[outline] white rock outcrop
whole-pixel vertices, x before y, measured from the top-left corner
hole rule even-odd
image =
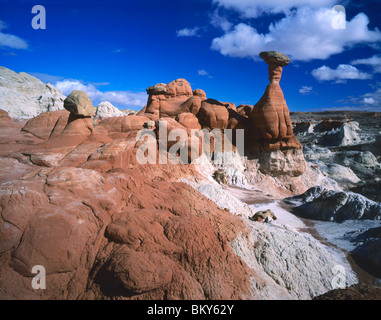
[[[7,111],[12,118],[32,118],[43,112],[52,111],[63,109],[63,104],[65,97],[62,92],[49,83],[44,83],[40,80],[24,72],[17,73],[4,67],[0,67],[0,109]]]
[[[298,202],[302,204],[294,208],[296,213],[306,218],[327,221],[332,221],[341,222],[345,220],[353,219],[355,220],[366,219],[381,220],[381,204],[371,200],[359,194],[351,192],[340,192],[332,191],[320,186],[317,186],[307,190],[304,194],[290,198],[287,200],[296,203]]]
[[[109,102],[107,101],[103,101],[105,102],[101,102],[96,109],[96,114],[94,115],[98,118],[103,119],[111,117],[120,117],[125,116],[125,113],[124,113],[114,106]]]
[[[348,189],[350,187],[354,186],[362,180],[353,172],[351,168],[338,164],[334,163],[328,164],[324,164],[326,163],[319,161],[314,162],[317,164],[324,175],[332,179],[337,182],[340,187],[344,189]]]
[[[356,122],[352,123],[348,122],[350,123],[345,123],[341,125],[341,127],[335,130],[329,131],[322,136],[320,140],[320,144],[326,146],[339,146],[337,147],[355,145],[361,143],[361,139],[359,135],[360,128]]]
[[[212,162],[213,166],[217,169],[223,169],[228,181],[228,184],[232,185],[237,186],[243,187],[247,185],[247,182],[244,174],[245,168],[243,160],[237,152],[229,151],[231,152],[214,152],[214,156]]]

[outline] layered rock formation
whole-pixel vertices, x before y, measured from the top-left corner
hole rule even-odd
[[[43,112],[63,109],[63,102],[65,98],[61,91],[57,89],[49,83],[45,84],[37,78],[23,72],[17,73],[4,67],[0,67],[0,108],[8,112],[11,117],[16,118],[31,118]]]
[[[236,299],[257,297],[250,289],[255,275],[232,250],[228,242],[230,238],[243,227],[242,223],[185,184],[177,181],[183,177],[204,179],[192,167],[180,165],[137,165],[136,160],[136,139],[110,138],[109,131],[99,124],[94,128],[90,117],[78,116],[64,110],[67,120],[63,129],[53,138],[52,133],[57,129],[55,125],[63,116],[61,111],[52,112],[31,120],[25,130],[11,120],[5,112],[1,113],[2,122],[12,127],[0,128],[9,132],[13,130],[11,135],[0,134],[1,144],[10,146],[2,150],[0,177],[0,238],[0,261],[1,269],[0,294],[2,299]],[[31,285],[33,265],[43,265],[47,271],[46,290],[34,290]],[[43,131],[37,124],[47,126]]]
[[[194,165],[177,164],[157,165],[138,165],[136,154],[140,141],[136,141],[136,134],[151,118],[137,115],[104,119],[94,127],[92,116],[83,116],[92,112],[87,99],[70,99],[69,109],[45,113],[28,121],[24,126],[14,123],[5,111],[1,113],[0,143],[8,148],[2,148],[0,174],[0,262],[2,273],[0,285],[2,299],[239,299],[310,298],[327,290],[329,283],[321,269],[335,263],[328,253],[291,232],[285,232],[279,241],[268,246],[269,239],[275,239],[276,230],[261,229],[253,233],[243,217],[235,215],[244,205],[238,201],[223,209],[192,187],[178,180],[192,181],[196,185],[209,179],[204,173],[200,174]],[[281,272],[283,262],[275,258],[288,247],[287,260],[291,264],[296,264],[294,249],[310,248],[308,256],[317,255],[312,265],[308,259],[298,261],[299,268],[290,277]],[[158,116],[175,128],[181,128],[186,132],[201,125],[197,113],[185,112],[169,118]],[[47,271],[46,290],[34,290],[31,286],[34,265],[43,265]],[[315,283],[306,279],[307,270],[319,270]],[[293,242],[300,242],[300,248],[288,246]],[[291,286],[295,279],[299,279],[296,287]],[[228,104],[225,108],[234,111],[232,105]],[[214,202],[219,192],[213,192]]]
[[[282,70],[289,62],[289,58],[283,54],[274,51],[268,52],[261,52],[260,55],[268,65],[269,77],[270,82],[267,87],[264,94],[255,106],[249,116],[251,126],[249,149],[255,152],[259,152],[260,166],[261,171],[274,175],[280,175],[285,174],[293,176],[301,175],[306,170],[306,166],[302,151],[302,146],[293,133],[289,111],[281,89],[279,83],[282,74]]]
[[[184,79],[177,79],[167,84],[161,83],[149,87],[147,90],[148,96],[149,94],[147,105],[143,112],[156,115],[157,117],[161,116],[166,117],[174,117],[183,112],[190,112],[194,114],[197,114],[201,106],[202,98],[197,94],[193,95],[192,89],[189,83]]]
[[[331,289],[331,268],[338,262],[316,241],[285,227],[257,225],[247,219],[254,209],[232,197],[212,179],[213,165],[222,167],[229,183],[247,184],[245,172],[251,172],[266,192],[280,193],[285,190],[274,189],[275,181],[288,182],[287,193],[295,194],[312,182],[326,182],[318,171],[311,168],[302,175],[305,159],[300,157],[301,147],[290,128],[287,106],[278,83],[286,58],[276,53],[262,55],[269,64],[271,86],[256,106],[243,105],[236,108],[234,104],[207,98],[205,92],[199,89],[193,90],[187,81],[183,79],[148,87],[148,105],[136,115],[121,116],[95,121],[93,104],[83,92],[73,92],[65,101],[65,110],[43,113],[23,124],[13,122],[6,112],[0,112],[0,144],[8,147],[0,149],[0,263],[2,275],[0,283],[1,298],[8,299],[307,299]],[[246,148],[260,156],[252,162],[241,162],[242,158],[234,150],[213,150],[212,162],[204,154],[189,166],[189,157],[193,158],[189,140],[197,140],[200,146],[203,135],[191,131],[202,129],[220,131],[226,129],[245,129]],[[139,148],[144,141],[137,135],[142,129],[155,136],[153,144],[156,149],[168,138],[171,129],[181,129],[185,138],[166,141],[164,153],[179,158],[183,146],[186,160],[177,164],[141,164],[137,161]],[[32,269],[36,265],[44,265],[47,273],[47,290],[35,290],[31,287]],[[168,135],[159,135],[160,122],[167,122]]]
[[[307,190],[304,194],[293,197],[288,201],[301,201],[302,204],[294,208],[295,212],[307,218],[319,220],[343,222],[342,221],[350,219],[368,219],[381,220],[381,204],[368,199],[362,195],[350,192],[337,192],[328,190],[323,187],[318,186]]]

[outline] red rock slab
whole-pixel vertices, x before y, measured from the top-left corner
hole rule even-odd
[[[66,110],[60,110],[58,111],[44,112],[33,118],[28,120],[22,129],[23,131],[28,132],[34,135],[39,138],[46,140],[50,137],[54,129],[56,135],[60,134],[59,130],[63,130],[67,123],[69,116],[70,112]]]

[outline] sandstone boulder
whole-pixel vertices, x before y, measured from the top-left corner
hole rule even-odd
[[[2,128],[9,127],[16,127],[16,125],[12,119],[9,115],[7,111],[0,109],[0,125]]]
[[[89,117],[96,115],[95,114],[94,108],[91,101],[86,93],[86,92],[81,91],[77,90],[75,90],[65,99],[64,104],[64,108],[69,111],[73,114],[78,116],[82,116]]]
[[[199,96],[202,100],[206,100],[207,98],[205,91],[200,89],[197,89],[193,90],[193,95],[195,96]]]
[[[226,129],[228,125],[229,119],[229,112],[226,105],[216,100],[212,99],[208,99],[203,101],[202,102],[201,107],[197,115],[202,126],[202,127],[206,127],[212,129]]]
[[[176,116],[176,121],[177,121],[183,126],[188,129],[201,129],[201,126],[198,119],[193,113],[188,112],[186,113],[182,113]]]
[[[238,113],[244,116],[248,117],[252,111],[253,110],[253,106],[252,105],[248,105],[242,104],[243,105],[239,105],[236,109],[237,113]]]

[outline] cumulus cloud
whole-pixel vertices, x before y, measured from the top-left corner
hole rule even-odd
[[[303,86],[299,89],[299,93],[303,94],[307,94],[311,93],[312,89],[312,87],[308,86]]]
[[[226,32],[230,31],[233,25],[231,22],[229,22],[227,18],[221,15],[220,14],[218,9],[214,11],[213,12],[210,16],[210,21],[211,23],[214,27],[222,29],[225,33]]]
[[[351,64],[356,65],[367,65],[372,67],[374,72],[379,73],[381,73],[381,54],[377,54],[379,55],[374,55],[371,57],[362,59],[358,59],[351,62]]]
[[[264,13],[270,14],[283,13],[289,13],[291,9],[303,6],[308,6],[312,8],[328,7],[332,7],[333,5],[337,4],[337,0],[271,0],[213,0],[214,3],[218,4],[219,7],[223,7],[227,9],[232,9],[238,12],[243,16],[249,18],[255,18],[259,16]]]
[[[371,44],[381,40],[381,33],[378,29],[372,30],[368,30],[369,18],[363,13],[359,13],[349,21],[346,22],[346,29],[334,29],[332,23],[335,18],[335,14],[332,10],[327,8],[313,9],[309,7],[301,7],[294,10],[278,21],[269,25],[268,33],[260,33],[253,27],[246,23],[240,23],[220,37],[213,39],[211,48],[218,51],[224,55],[234,57],[248,57],[257,60],[259,52],[275,50],[283,52],[289,55],[293,60],[306,61],[317,59],[326,59],[335,54],[341,53],[346,49],[358,44]],[[246,1],[239,1],[243,4]]]
[[[122,91],[100,91],[95,85],[91,84],[85,84],[78,80],[61,80],[56,83],[55,87],[62,91],[64,95],[68,95],[74,90],[78,90],[85,91],[93,102],[94,105],[96,105],[103,101],[108,101],[114,105],[118,107],[127,108],[133,108],[137,109],[141,108],[145,105],[147,100],[147,96],[146,92]]]
[[[377,107],[381,112],[381,86],[379,83],[379,86],[372,92],[367,93],[361,96],[360,99],[362,99],[362,102],[367,105],[371,105]]]
[[[362,111],[374,111],[381,112],[381,83],[377,83],[373,87],[373,91],[363,94],[357,97],[349,97],[335,101],[346,106],[342,107],[338,107],[338,109],[348,110],[353,109],[358,111],[360,106]]]
[[[340,64],[336,69],[332,69],[325,65],[313,70],[311,73],[317,80],[322,81],[329,81],[336,80],[337,82],[341,82],[344,80],[355,80],[353,79],[361,80],[370,79],[372,76],[369,74],[362,72],[355,67],[351,65],[345,64]]]
[[[15,35],[10,34],[6,33],[4,33],[1,31],[9,27],[8,26],[4,21],[0,20],[0,48],[5,47],[15,49],[27,49],[28,45],[26,41]]]
[[[206,70],[202,69],[200,70],[198,70],[198,75],[205,76],[209,75],[208,74],[208,72]]]
[[[199,27],[195,27],[193,28],[186,28],[179,30],[176,31],[177,36],[180,37],[189,37],[198,36]]]
[[[363,101],[365,104],[375,104],[375,102],[376,102],[374,98],[364,98]]]

